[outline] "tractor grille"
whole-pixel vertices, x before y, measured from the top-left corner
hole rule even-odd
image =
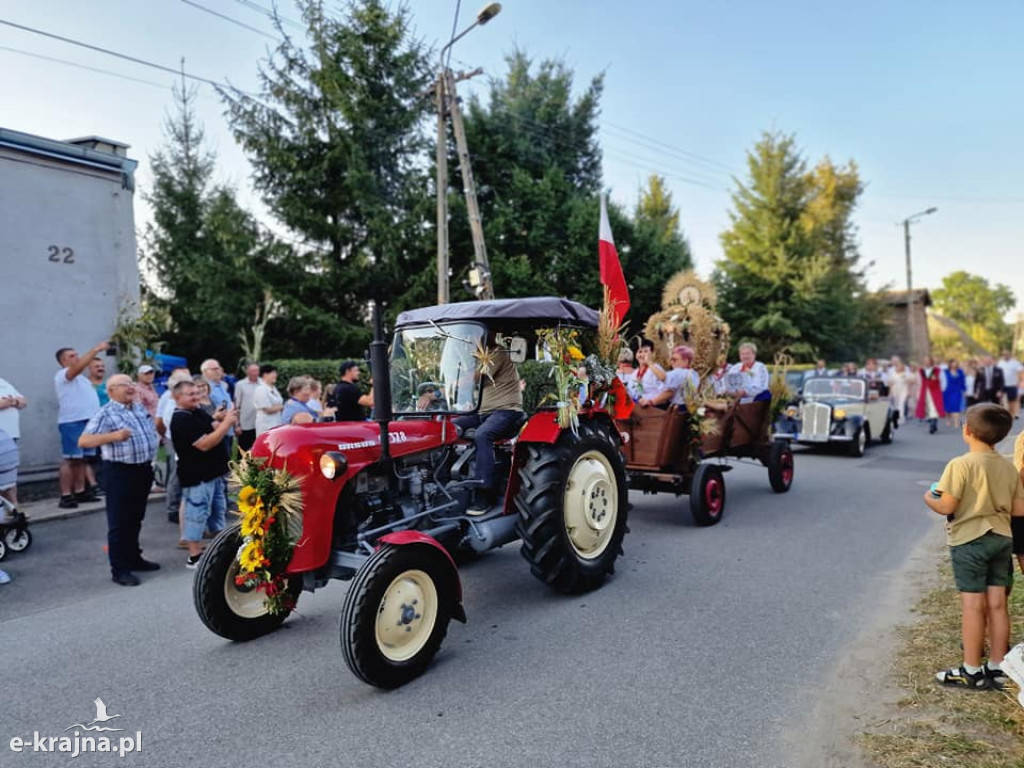
[[[815,442],[827,442],[829,437],[831,422],[831,408],[828,404],[810,402],[802,405],[802,425],[800,439]]]

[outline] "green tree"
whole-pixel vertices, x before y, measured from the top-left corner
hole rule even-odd
[[[431,102],[423,96],[432,75],[422,43],[413,36],[407,7],[392,10],[381,0],[351,1],[341,18],[330,17],[318,0],[297,1],[307,28],[309,48],[301,47],[280,28],[284,41],[260,69],[261,91],[257,99],[237,90],[222,90],[233,132],[253,164],[255,186],[276,218],[313,247],[303,253],[310,279],[302,284],[299,298],[285,312],[303,312],[307,333],[303,343],[308,354],[356,352],[367,344],[366,303],[370,295],[388,298],[400,306],[409,290],[409,277],[429,270],[421,229],[430,195],[424,162],[428,147],[421,128]]]
[[[595,307],[602,301],[597,252],[601,158],[596,126],[604,77],[594,76],[578,95],[574,95],[575,73],[562,61],[551,59],[535,64],[524,51],[517,50],[506,57],[507,73],[492,82],[486,99],[472,98],[464,118],[497,297],[561,294]],[[609,219],[631,295],[630,325],[635,331],[658,308],[665,281],[674,273],[692,265],[687,244],[679,231],[679,217],[660,179],[643,192],[634,217],[615,204],[609,204]],[[473,259],[470,232],[462,197],[461,178],[456,178],[450,202],[453,280],[456,284]],[[451,169],[457,168],[457,157],[451,152]]]
[[[637,332],[649,316],[661,308],[661,299],[667,279],[677,272],[694,267],[689,246],[680,228],[680,214],[674,205],[663,178],[653,174],[649,179],[647,188],[642,190],[634,215],[631,233],[627,226],[623,241],[628,247],[624,265],[631,294],[631,328]]]
[[[733,196],[732,227],[720,236],[726,258],[718,263],[714,278],[720,293],[722,315],[731,323],[734,342],[749,338],[756,340],[767,358],[784,347],[805,360],[817,355],[835,358],[860,356],[879,344],[885,328],[877,300],[869,295],[865,287],[851,215],[862,189],[855,164],[837,168],[827,159],[809,171],[791,136],[766,133],[748,155],[748,182],[738,182]]]
[[[174,89],[176,112],[165,120],[166,145],[151,156],[153,188],[146,196],[154,215],[144,234],[144,261],[155,283],[149,302],[153,311],[168,316],[170,327],[165,336],[169,351],[196,360],[215,355],[229,365],[237,360],[239,351],[238,334],[266,286],[273,283],[272,267],[286,256],[278,244],[261,232],[254,219],[239,207],[231,190],[213,183],[215,157],[204,145],[203,131],[195,119],[193,104],[196,92],[183,86]]]
[[[1007,285],[1000,283],[993,285],[985,278],[960,270],[945,276],[942,280],[942,287],[933,291],[931,295],[936,307],[942,315],[960,324],[975,342],[988,349],[995,351],[1010,347],[1014,330],[1002,319],[1016,304],[1016,298],[1013,292]]]

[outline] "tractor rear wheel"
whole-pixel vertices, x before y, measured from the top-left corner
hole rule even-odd
[[[700,526],[709,526],[717,524],[721,519],[724,512],[726,499],[726,490],[724,476],[720,468],[714,464],[702,462],[697,467],[691,483],[691,488],[689,497],[691,513],[696,524]]]
[[[441,553],[424,546],[397,546],[384,544],[359,568],[347,593],[340,621],[340,641],[345,660],[352,672],[367,684],[383,688],[398,688],[423,673],[437,652],[446,634],[452,613],[452,568]]]
[[[279,628],[291,611],[275,615],[266,610],[264,592],[248,587],[240,587],[234,581],[239,572],[237,554],[242,542],[239,524],[222,530],[214,539],[200,560],[193,582],[193,600],[197,613],[207,628],[224,638],[235,641],[249,641]],[[301,590],[299,579],[291,579],[289,589],[296,600]]]
[[[768,465],[769,480],[772,488],[776,493],[783,493],[788,491],[793,481],[794,463],[792,450],[788,442],[777,441],[772,444]]]
[[[616,559],[622,554],[622,542],[626,532],[628,492],[624,463],[613,428],[602,420],[584,420],[579,424],[578,435],[566,429],[554,444],[529,444],[525,446],[525,459],[518,468],[520,486],[514,500],[518,516],[516,527],[522,542],[521,554],[529,563],[533,574],[560,593],[580,593],[596,588],[613,572]]]

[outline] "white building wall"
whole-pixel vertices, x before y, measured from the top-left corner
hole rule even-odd
[[[139,301],[139,284],[131,180],[134,163],[128,162],[129,173],[95,168],[73,161],[46,157],[0,145],[0,376],[13,384],[30,402],[21,413],[21,479],[55,468],[61,459],[54,378],[58,367],[54,354],[59,347],[70,346],[81,352],[108,338],[114,329],[120,308]],[[116,371],[114,358],[107,358],[108,375]]]

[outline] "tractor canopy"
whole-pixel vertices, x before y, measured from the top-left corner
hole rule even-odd
[[[575,301],[556,297],[532,297],[526,298],[460,302],[405,311],[399,314],[396,325],[399,329],[405,326],[456,321],[483,322],[491,329],[502,326],[513,326],[539,328],[567,325],[596,329],[598,325],[598,312]]]

